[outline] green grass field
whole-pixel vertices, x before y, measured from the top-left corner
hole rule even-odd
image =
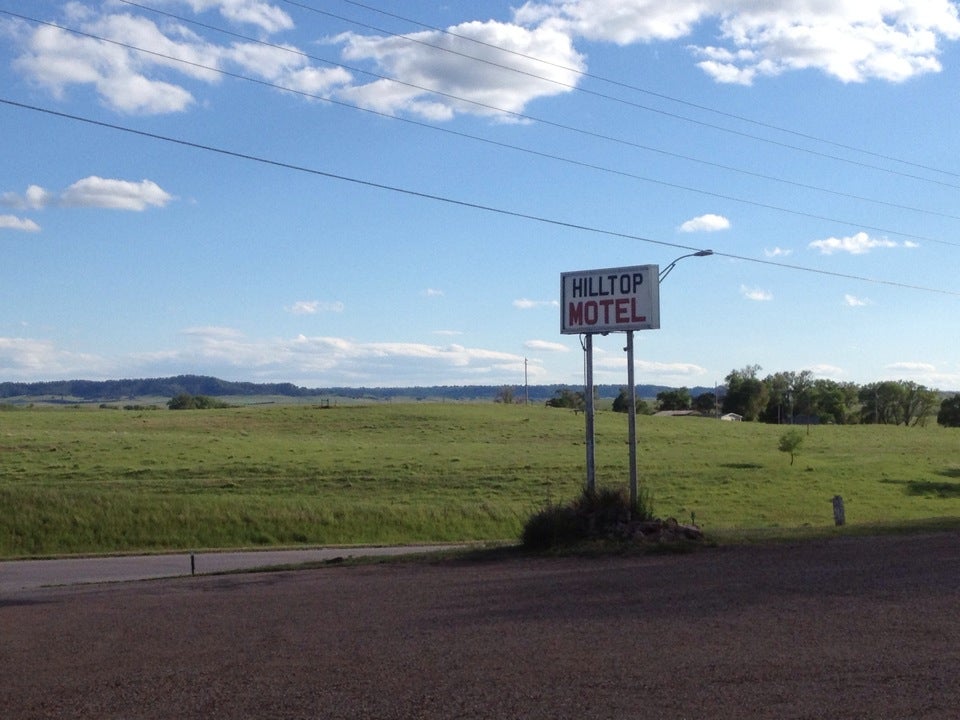
[[[515,539],[526,517],[548,502],[567,502],[579,492],[585,478],[584,417],[565,410],[527,405],[411,403],[321,408],[310,406],[263,406],[201,411],[128,411],[91,408],[25,408],[0,411],[0,557],[309,544],[353,544]],[[794,466],[777,445],[786,427],[689,418],[639,417],[638,424],[639,481],[651,495],[656,515],[689,521],[692,513],[709,534],[764,529],[831,529],[833,495],[844,497],[849,531],[881,523],[910,523],[936,518],[960,518],[960,431],[938,427],[818,426],[809,428]],[[627,485],[626,415],[600,412],[596,422],[597,483],[601,486]]]

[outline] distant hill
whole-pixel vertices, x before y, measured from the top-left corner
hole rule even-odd
[[[359,399],[386,400],[397,398],[410,398],[424,400],[493,400],[503,386],[474,385],[450,386],[373,387],[343,387],[309,388],[297,386],[291,383],[261,383],[225,381],[214,377],[194,375],[181,375],[167,378],[110,380],[103,381],[73,380],[24,383],[10,382],[0,383],[0,400],[42,398],[54,402],[109,402],[126,401],[146,397],[173,397],[181,393],[219,397],[228,396],[241,397],[274,396],[297,398],[311,398],[338,397]],[[577,390],[583,387],[571,384],[549,384],[545,385],[532,385],[527,388],[531,401],[545,401],[564,389]],[[637,389],[639,397],[654,398],[657,393],[675,388],[658,385],[640,385]],[[603,398],[615,398],[623,385],[598,385],[599,396]],[[689,389],[694,397],[704,392],[713,392],[712,388],[699,387]],[[523,398],[525,390],[522,384],[513,386],[515,398]]]

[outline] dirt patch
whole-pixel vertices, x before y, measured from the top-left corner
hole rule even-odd
[[[449,561],[335,567],[301,571],[155,581],[29,593],[0,606],[0,706],[4,718],[444,718],[926,718],[954,717],[960,702],[960,534],[951,532],[908,537],[848,538],[787,545],[704,550],[685,555],[590,559],[511,559],[488,563]]]

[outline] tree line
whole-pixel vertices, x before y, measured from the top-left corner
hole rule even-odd
[[[814,378],[812,371],[780,372],[760,377],[760,365],[752,365],[732,371],[726,376],[723,396],[718,398],[711,393],[702,394],[696,398],[685,396],[682,389],[657,395],[657,409],[697,409],[706,413],[711,408],[723,413],[735,413],[747,421],[792,424],[801,423],[924,425],[928,419],[936,415],[940,424],[950,424],[952,417],[936,411],[944,404],[953,406],[937,391],[911,381],[881,381],[860,385],[856,383]],[[960,394],[956,402],[960,416]]]
[[[760,366],[753,365],[731,371],[725,378],[725,385],[716,392],[703,391],[695,395],[686,387],[665,389],[657,393],[655,401],[638,398],[636,409],[639,414],[651,414],[658,411],[692,411],[708,416],[732,413],[741,416],[743,420],[779,424],[886,424],[910,426],[923,425],[933,416],[943,426],[960,427],[960,393],[944,398],[940,392],[910,381],[883,381],[860,385],[855,383],[813,378],[812,371],[780,372],[760,377]],[[547,406],[584,409],[584,393],[563,388],[557,390]],[[630,400],[629,388],[621,388],[612,405],[614,412],[628,412]]]

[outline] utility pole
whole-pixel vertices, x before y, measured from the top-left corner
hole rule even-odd
[[[528,361],[526,357],[524,359],[524,376],[525,398],[525,405],[529,405],[529,396],[528,373]]]

